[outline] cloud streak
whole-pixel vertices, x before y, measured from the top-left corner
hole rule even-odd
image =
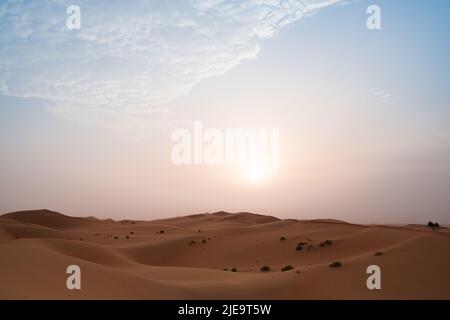
[[[164,104],[189,93],[194,85],[203,79],[225,73],[245,59],[255,58],[259,52],[261,40],[275,36],[283,27],[336,3],[341,0],[249,0],[245,1],[227,0],[121,1],[76,1],[81,8],[81,30],[70,30],[66,28],[66,8],[72,3],[62,0],[48,1],[5,1],[0,7],[0,94],[22,97],[37,97],[46,99],[51,102],[51,110],[71,119],[101,125],[136,125],[136,119],[145,119],[164,110]]]
[[[392,98],[392,94],[389,93],[383,90],[371,89],[368,91],[370,95],[381,100],[385,102]]]

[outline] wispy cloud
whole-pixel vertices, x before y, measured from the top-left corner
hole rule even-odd
[[[383,101],[387,101],[392,98],[392,94],[387,92],[383,90],[373,89],[368,90],[369,94],[376,98],[380,99]]]
[[[243,60],[256,57],[260,49],[260,40],[276,35],[282,27],[314,13],[318,10],[336,3],[341,0],[306,0],[302,1],[284,0],[184,0],[162,1],[76,1],[81,8],[81,30],[70,30],[66,28],[66,7],[73,3],[64,0],[48,1],[19,1],[5,1],[0,6],[0,94],[12,95],[22,97],[39,97],[52,101],[52,110],[74,120],[103,124],[120,124],[119,118],[130,124],[129,118],[144,118],[161,111],[161,106],[180,96],[188,94],[194,85],[203,79],[225,73]]]

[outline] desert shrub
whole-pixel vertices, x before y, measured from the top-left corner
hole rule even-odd
[[[328,266],[333,268],[337,267],[341,267],[342,265],[343,264],[339,261],[335,261],[333,262]]]
[[[115,236],[114,239],[119,239],[119,237],[117,236]]]
[[[375,253],[375,256],[379,256],[384,255],[382,254],[384,253],[379,251]]]
[[[286,239],[283,235],[281,238],[280,236],[280,241],[285,241]]]
[[[126,237],[126,239],[129,239],[130,238],[128,234]]]
[[[237,272],[237,268],[235,267],[234,267],[230,270],[233,272]]]
[[[303,250],[303,246],[307,245],[307,243],[305,242],[299,242],[297,245],[296,250],[298,251]]]
[[[165,230],[160,230],[159,233],[161,234],[165,233]]]
[[[201,233],[201,230],[198,230],[198,233]]]
[[[326,240],[318,245],[321,247],[329,246],[333,244],[333,241],[331,240]]]
[[[286,266],[281,269],[282,272],[288,271],[293,269],[293,266],[289,265]]]
[[[135,233],[132,231],[129,233],[133,235]]]
[[[196,241],[195,240],[192,240],[187,244],[191,245],[195,245],[196,243]]]
[[[221,270],[225,271],[228,271],[228,268],[224,268]]]
[[[271,270],[269,266],[266,265],[266,266],[261,267],[260,271],[261,270],[263,272],[267,272]]]
[[[204,244],[206,244],[207,240],[206,242],[206,239],[203,239],[202,242]]]
[[[83,241],[83,238],[78,239],[81,241]]]

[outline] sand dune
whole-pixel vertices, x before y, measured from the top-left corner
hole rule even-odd
[[[37,225],[51,228],[59,230],[68,230],[80,228],[84,228],[95,227],[103,224],[107,222],[115,222],[111,220],[107,221],[99,220],[93,217],[80,218],[78,217],[71,217],[60,213],[45,209],[39,210],[34,210],[14,212],[5,214],[1,216],[1,218],[8,219],[28,224],[33,224]]]
[[[359,225],[333,220],[282,220],[275,217],[244,213],[216,212],[154,221],[100,220],[93,217],[77,218],[46,210],[11,212],[0,217],[0,298],[5,299],[244,299],[450,299],[450,231],[444,227],[438,233],[419,225],[393,226]],[[82,290],[68,290],[66,286],[66,267],[73,264],[80,265],[82,272]],[[373,264],[380,265],[382,272],[382,290],[368,290],[366,286],[366,267]],[[342,262],[341,268],[330,268],[329,264],[334,261]],[[270,266],[271,272],[260,272],[261,266]],[[293,266],[293,270],[280,272],[287,265]],[[300,250],[296,250],[298,243],[303,243]]]

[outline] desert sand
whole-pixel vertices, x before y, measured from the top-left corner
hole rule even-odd
[[[11,212],[0,216],[0,299],[450,299],[450,230],[442,227],[439,233],[420,225],[393,226],[373,225],[359,225],[333,220],[283,220],[273,217],[247,213],[231,213],[223,212],[200,214],[154,221],[119,221],[72,217],[48,210]],[[75,264],[81,267],[82,290],[68,290],[66,268]],[[374,264],[381,267],[381,290],[368,290],[366,268]],[[332,261],[340,261],[342,266],[334,269],[329,266]],[[280,270],[288,264],[294,269],[284,272]],[[261,272],[262,266],[269,266],[271,271]],[[300,250],[296,250],[299,243],[303,243]]]

